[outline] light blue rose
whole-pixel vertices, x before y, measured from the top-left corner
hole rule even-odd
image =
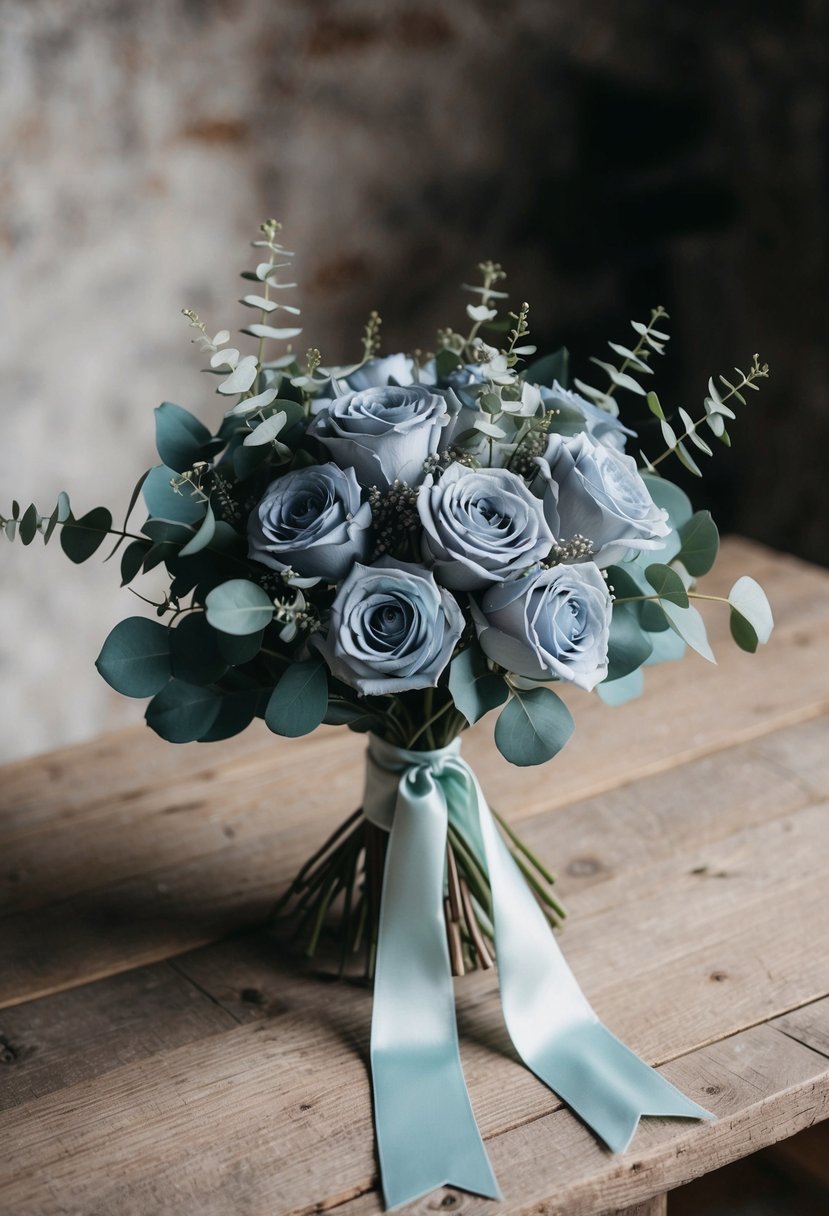
[[[562,565],[539,571],[526,577],[490,588],[471,606],[481,648],[491,660],[511,672],[531,680],[562,679],[590,691],[606,677],[608,668],[608,644],[612,602],[603,574],[594,563]]]
[[[449,423],[449,411],[444,397],[419,384],[406,387],[388,386],[350,392],[336,399],[316,416],[306,432],[318,439],[341,468],[353,467],[361,486],[387,488],[396,480],[413,485],[419,484],[423,477],[423,462],[438,451],[442,429]]]
[[[309,641],[321,653],[334,676],[357,690],[360,695],[384,695],[435,686],[450,658],[464,627],[464,617],[452,595],[438,587],[431,573],[424,567],[385,556],[371,566],[356,563],[340,588],[332,606],[328,635],[315,634]]]
[[[305,577],[318,577],[335,584],[342,579],[355,561],[365,559],[368,555],[372,516],[369,504],[361,501],[361,491],[352,468],[341,469],[332,463],[288,472],[271,483],[261,501],[250,515],[248,525],[249,557],[280,572],[289,567]]]
[[[455,462],[438,479],[430,474],[419,491],[417,505],[423,529],[421,543],[424,558],[433,569],[439,582],[453,589],[472,590],[515,577],[547,556],[555,540],[545,520],[542,503],[531,493],[522,479],[511,471],[501,468],[475,470]]]
[[[551,424],[551,431],[569,436],[584,430],[595,440],[620,451],[624,450],[626,437],[635,437],[636,433],[623,425],[618,418],[597,406],[576,392],[565,389],[556,380],[551,387],[541,386],[539,390],[545,409],[558,411]]]
[[[533,491],[542,497],[547,522],[558,540],[565,543],[578,534],[592,543],[592,558],[601,568],[615,563],[638,551],[662,549],[670,530],[667,513],[655,505],[632,457],[626,455],[582,433],[570,438],[551,434],[543,457],[536,460],[540,471],[533,482]]]

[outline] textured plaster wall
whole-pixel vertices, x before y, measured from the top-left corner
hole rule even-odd
[[[463,307],[455,286],[483,256],[504,261],[516,299],[530,299],[533,336],[548,349],[563,339],[581,359],[624,332],[622,320],[662,301],[674,315],[675,351],[666,386],[692,405],[710,373],[760,349],[776,373],[749,426],[738,426],[735,462],[714,466],[715,507],[728,525],[823,561],[829,486],[817,454],[829,444],[826,308],[827,5],[821,0],[783,6],[755,3],[654,5],[651,0],[452,0],[0,0],[0,511],[15,497],[49,509],[59,488],[68,489],[79,511],[101,502],[122,510],[137,476],[153,461],[152,408],[163,399],[178,401],[214,424],[222,411],[178,310],[192,305],[214,329],[242,324],[238,275],[258,220],[275,213],[296,256],[307,337],[331,363],[352,357],[368,310],[382,311],[387,350],[427,342],[436,324],[454,323]],[[0,758],[66,743],[139,718],[144,707],[111,694],[91,666],[112,623],[142,606],[118,586],[114,564],[71,567],[54,543],[47,550],[0,543]]]

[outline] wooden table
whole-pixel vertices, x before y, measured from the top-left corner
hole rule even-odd
[[[303,970],[255,926],[302,858],[359,799],[363,742],[343,729],[288,743],[255,729],[226,744],[175,748],[138,729],[6,767],[0,775],[0,1212],[5,1216],[271,1216],[336,1210],[338,1216],[380,1212],[367,1070],[370,994],[357,983],[336,984]],[[731,540],[708,587],[726,591],[735,575],[749,571],[766,586],[779,622],[772,644],[753,659],[728,644],[726,613],[708,613],[719,668],[695,658],[648,671],[646,698],[616,711],[577,693],[577,734],[560,758],[539,770],[513,770],[496,755],[488,726],[471,732],[464,749],[493,803],[557,869],[571,917],[561,940],[569,961],[602,1019],[638,1052],[719,1117],[713,1124],[644,1119],[627,1154],[612,1157],[517,1061],[502,1027],[492,972],[457,981],[462,1049],[472,1100],[506,1199],[500,1205],[447,1189],[405,1209],[486,1214],[660,1212],[666,1190],[806,1127],[829,1114],[829,814],[829,575],[745,542]]]

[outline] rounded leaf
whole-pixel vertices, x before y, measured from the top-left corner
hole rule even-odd
[[[271,696],[265,712],[265,721],[271,731],[287,737],[297,737],[309,733],[322,723],[328,706],[328,683],[326,666],[322,659],[315,658],[307,661],[291,664],[280,679]]]
[[[148,725],[161,737],[170,742],[183,743],[197,740],[208,733],[219,715],[222,701],[221,694],[208,688],[197,686],[172,678],[151,701],[145,715]]]
[[[205,603],[208,622],[216,629],[224,633],[240,636],[255,633],[266,627],[273,619],[274,605],[268,595],[259,585],[245,579],[233,579],[219,585],[208,594]]]
[[[511,763],[518,766],[536,765],[551,759],[567,742],[574,728],[572,716],[563,701],[549,688],[541,687],[527,691],[515,692],[499,715],[495,729],[495,741],[499,751]]]
[[[131,697],[153,696],[164,687],[171,675],[169,630],[159,622],[140,617],[130,617],[117,624],[108,636],[94,665],[106,682],[118,692]]]

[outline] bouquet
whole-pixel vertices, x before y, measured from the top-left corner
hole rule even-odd
[[[554,687],[570,683],[615,705],[643,691],[643,667],[694,652],[713,662],[697,600],[716,599],[694,589],[718,554],[717,525],[663,474],[670,458],[697,476],[714,439],[729,444],[728,423],[769,371],[755,356],[748,371],[709,379],[699,411],[667,410],[647,384],[668,341],[663,308],[636,322],[628,344],[609,342],[611,357],[593,360],[601,385],[570,378],[567,350],[534,359],[527,303],[505,314],[504,270],[494,262],[481,263],[462,331],[439,330],[433,350],[380,357],[381,318],[372,312],[365,327],[360,358],[350,366],[324,366],[318,348],[296,353],[299,308],[286,300],[292,255],[280,242],[280,225],[269,219],[253,243],[259,255],[241,304],[260,316],[240,331],[257,341],[255,353],[241,353],[224,329],[212,336],[194,311],[183,310],[227,409],[215,434],[184,408],[166,401],[155,412],[159,464],[140,477],[120,528],[104,506],[76,516],[65,492],[48,517],[15,504],[0,524],[9,539],[49,541],[57,528],[66,556],[83,563],[113,536],[123,585],[163,572],[165,589],[152,616],[130,616],[109,633],[96,663],[102,678],[124,695],[150,699],[145,721],[173,743],[228,739],[260,716],[275,734],[296,738],[326,722],[369,735],[364,803],[301,869],[279,905],[307,954],[314,954],[324,932],[336,935],[341,970],[358,954],[375,983],[372,1064],[378,1143],[386,1197],[391,1207],[448,1180],[488,1196],[499,1194],[469,1104],[458,1057],[450,975],[497,963],[507,1026],[519,1054],[612,1148],[625,1148],[641,1113],[707,1114],[648,1068],[605,1029],[582,995],[550,931],[564,915],[546,866],[489,807],[458,746],[463,731],[496,710],[495,744],[509,762],[523,767],[549,761],[569,740],[574,719]],[[752,652],[771,635],[772,615],[760,586],[744,576],[723,599],[736,645]],[[662,447],[646,455],[620,417],[618,399],[626,394]],[[148,515],[135,531],[129,523],[142,497]]]

